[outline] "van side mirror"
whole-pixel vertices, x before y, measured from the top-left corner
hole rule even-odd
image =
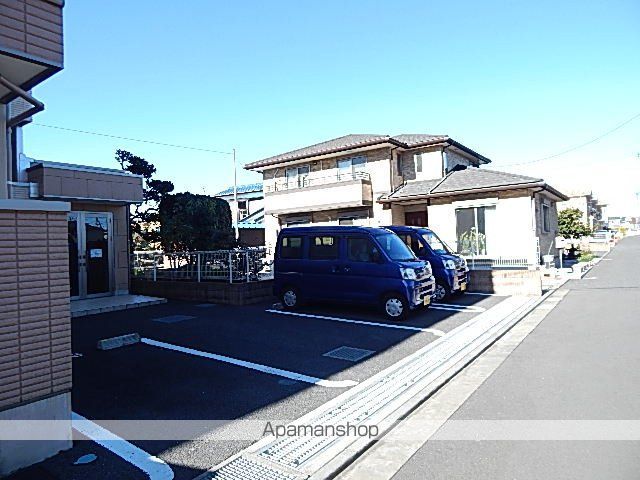
[[[374,250],[372,253],[371,257],[373,262],[376,263],[381,264],[379,263],[384,263],[384,259],[381,254],[378,250]]]

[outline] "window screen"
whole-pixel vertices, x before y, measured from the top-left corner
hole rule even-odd
[[[309,246],[309,258],[319,260],[330,260],[338,258],[338,238],[331,236],[313,236]]]
[[[281,241],[280,256],[283,259],[302,259],[302,237],[292,237],[282,237]]]

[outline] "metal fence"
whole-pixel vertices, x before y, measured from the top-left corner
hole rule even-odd
[[[273,278],[272,264],[267,248],[247,248],[244,249],[184,252],[138,251],[134,252],[132,262],[132,272],[133,276],[155,281],[164,280],[207,281],[244,282],[267,280]]]
[[[532,269],[537,268],[537,264],[538,263],[524,257],[519,258],[517,257],[496,257],[492,258],[486,257],[464,257],[470,270],[481,270],[504,269]]]
[[[334,174],[321,176],[309,175],[301,176],[290,179],[286,179],[278,180],[271,184],[263,186],[266,193],[303,188],[314,186],[332,184],[337,182],[341,182],[355,180],[370,180],[370,175],[366,172],[341,172],[336,170]]]

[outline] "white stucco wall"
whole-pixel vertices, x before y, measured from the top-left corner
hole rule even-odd
[[[487,228],[487,244],[488,256],[517,257],[524,257],[534,259],[536,254],[536,246],[531,199],[527,196],[513,198],[495,199],[484,199],[428,206],[428,219],[429,227],[435,231],[443,240],[453,248],[457,249],[455,208],[461,208],[477,206],[496,206],[495,214]]]

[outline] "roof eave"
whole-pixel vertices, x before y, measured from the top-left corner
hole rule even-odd
[[[325,151],[290,157],[285,159],[280,159],[275,161],[262,164],[259,162],[254,162],[244,165],[243,169],[250,170],[260,171],[266,168],[312,158],[317,157],[321,157],[368,147],[388,144],[400,147],[406,146],[405,145],[391,138],[387,138],[378,140],[360,143],[352,145],[334,148]]]
[[[534,188],[542,188],[549,191],[560,198],[566,197],[564,195],[548,186],[545,182],[541,181],[542,182],[530,182],[519,184],[514,184],[499,186],[477,188],[435,193],[429,193],[418,195],[404,197],[395,199],[389,198],[380,199],[378,203],[389,203],[427,199],[474,194],[523,189]]]

